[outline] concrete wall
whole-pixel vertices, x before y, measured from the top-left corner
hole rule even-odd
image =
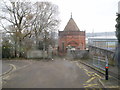
[[[44,58],[42,57],[47,58],[48,56],[47,51],[43,52],[42,50],[30,50],[32,51],[28,51],[27,54],[27,58]]]
[[[89,51],[87,50],[70,50],[67,52],[67,56],[72,59],[85,59],[89,58]]]

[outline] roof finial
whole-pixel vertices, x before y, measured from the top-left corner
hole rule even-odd
[[[72,17],[72,11],[71,13],[71,19]]]

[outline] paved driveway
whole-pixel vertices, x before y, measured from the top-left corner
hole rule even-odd
[[[84,88],[85,83],[91,78],[91,77],[87,75],[85,71],[81,68],[77,66],[75,62],[67,61],[69,60],[55,59],[57,60],[47,62],[41,61],[31,61],[31,63],[25,67],[20,69],[16,69],[15,71],[8,75],[8,77],[5,84],[4,83],[3,88]],[[91,84],[89,84],[93,86],[94,87],[100,87],[100,86],[95,79],[93,82],[91,79]],[[18,62],[16,65],[15,64],[15,62],[14,64],[17,67]],[[92,85],[93,84],[97,84],[96,85]]]

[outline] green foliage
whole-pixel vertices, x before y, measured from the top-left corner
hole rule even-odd
[[[120,14],[117,14],[116,23],[117,21],[116,27],[115,25],[116,29],[116,35],[118,39],[119,44],[120,42]]]
[[[5,41],[2,46],[2,58],[10,58],[11,56],[11,52],[10,54],[11,48],[11,43],[10,45],[9,41]]]

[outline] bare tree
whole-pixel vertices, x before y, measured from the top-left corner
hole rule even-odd
[[[45,44],[46,44],[46,41],[50,38],[49,35],[51,31],[56,30],[57,30],[59,23],[60,19],[59,21],[58,14],[59,14],[58,10],[58,7],[55,5],[49,2],[36,2],[34,5],[34,18],[33,25],[34,29],[33,29],[36,39],[36,44],[38,47],[39,41],[39,40],[37,39],[42,38],[44,43]],[[45,46],[47,45],[45,45],[43,45]],[[46,50],[46,47],[45,48]]]
[[[15,47],[15,55],[16,57],[17,48],[19,51],[19,55],[21,58],[21,54],[22,50],[21,50],[23,42],[24,41],[26,42],[27,40],[25,39],[27,39],[34,36],[35,38],[36,43],[37,47],[38,47],[40,39],[42,39],[44,43],[45,48],[44,48],[45,50],[48,44],[49,44],[48,41],[51,40],[50,37],[50,32],[53,31],[57,30],[59,24],[58,11],[58,7],[55,5],[49,2],[38,2],[34,3],[26,2],[11,2],[11,1],[8,3],[3,2],[2,13],[4,13],[5,14],[0,14],[1,24],[1,25],[5,31],[11,35],[14,41]],[[8,23],[7,24],[7,26],[6,26],[4,22]]]
[[[31,20],[32,18],[30,14],[31,14],[31,3],[27,2],[11,2],[11,0],[9,4],[8,4],[4,2],[4,7],[2,9],[2,13],[3,11],[4,15],[1,15],[0,18],[6,22],[7,23],[9,23],[9,28],[5,28],[7,27],[1,22],[1,25],[7,33],[10,33],[13,37],[14,35],[15,43],[15,49],[16,47],[17,42],[19,46],[19,55],[21,58],[21,50],[22,44],[22,40],[31,34],[31,29],[30,24],[31,26]],[[16,50],[15,52],[15,57],[16,55]]]

